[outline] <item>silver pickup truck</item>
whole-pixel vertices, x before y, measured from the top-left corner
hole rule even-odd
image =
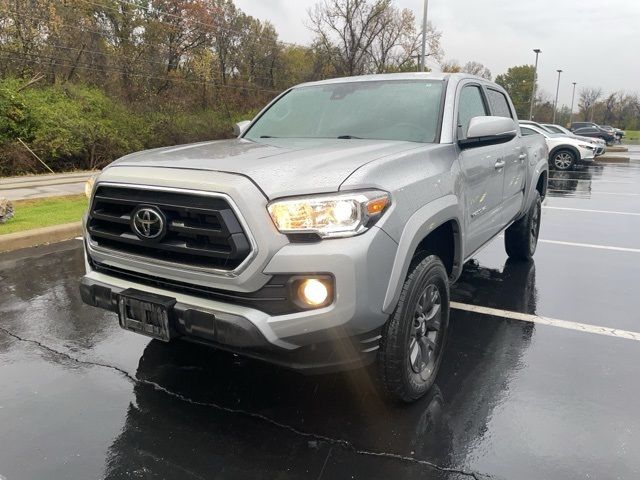
[[[424,394],[433,383],[441,361],[449,319],[449,284],[458,278],[466,260],[503,231],[506,250],[511,258],[529,260],[535,252],[548,175],[547,148],[542,136],[521,137],[511,100],[500,86],[475,76],[419,73],[342,78],[300,85],[283,92],[251,121],[237,125],[238,138],[150,150],[125,156],[105,169],[95,181],[85,222],[86,273],[80,284],[84,302],[117,313],[121,327],[167,342],[182,338],[305,372],[324,372],[375,364],[382,389],[397,400],[412,401]]]

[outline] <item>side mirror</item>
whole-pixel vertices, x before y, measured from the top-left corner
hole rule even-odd
[[[515,122],[510,118],[493,116],[478,116],[471,119],[467,133],[467,138],[458,140],[460,148],[468,148],[505,143],[516,137],[518,133],[518,127]]]
[[[247,129],[248,127],[251,123],[251,121],[247,120],[236,123],[234,126],[234,134],[238,137],[242,135]]]

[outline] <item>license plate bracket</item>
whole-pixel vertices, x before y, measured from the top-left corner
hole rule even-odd
[[[174,307],[177,299],[133,289],[126,289],[119,294],[118,299],[118,306],[119,324],[124,329],[148,336],[166,342],[170,341],[171,337],[171,323],[173,319]]]

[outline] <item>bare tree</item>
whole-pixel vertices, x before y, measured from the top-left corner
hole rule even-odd
[[[406,9],[401,11],[390,5],[382,15],[384,24],[386,25],[374,39],[368,53],[376,72],[381,73],[391,70],[402,70],[403,66],[412,61],[412,56],[416,54],[418,46],[418,38],[416,34],[415,22],[415,18],[412,12]]]
[[[602,96],[603,92],[601,88],[594,88],[590,87],[581,89],[579,96],[579,108],[581,113],[584,120],[588,120],[593,121],[594,111],[594,107],[596,103],[600,98]]]
[[[462,72],[463,72],[479,76],[488,80],[492,80],[492,75],[490,70],[485,66],[481,63],[474,61],[468,61],[462,68]]]
[[[618,111],[622,109],[623,105],[624,96],[623,92],[615,92],[610,94],[604,99],[603,104],[603,124],[609,124],[614,123],[615,119],[621,115],[618,115]]]
[[[414,69],[419,47],[421,34],[417,31],[415,17],[409,9],[401,10],[394,6],[391,0],[323,0],[308,11],[310,23],[309,27],[316,35],[314,44],[319,56],[329,58],[337,75],[355,75],[374,72],[378,73]],[[429,46],[429,55],[439,59],[443,53],[440,44],[441,34],[429,24],[427,32],[427,39]]]
[[[391,0],[376,0],[372,3],[366,0],[324,0],[308,11],[310,22],[310,27],[317,37],[318,44],[327,51],[331,52],[335,70],[338,74],[347,75],[357,75],[367,72],[367,58],[374,42],[391,21],[387,12],[391,5]]]

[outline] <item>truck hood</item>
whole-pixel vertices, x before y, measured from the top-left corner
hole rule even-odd
[[[232,139],[149,150],[128,155],[111,164],[108,168],[131,167],[157,167],[233,173],[245,176],[257,185],[269,199],[292,195],[336,191],[344,180],[361,166],[380,158],[398,154],[406,151],[425,147],[426,145],[412,142],[398,141],[347,139],[268,139],[258,142],[241,139]]]

